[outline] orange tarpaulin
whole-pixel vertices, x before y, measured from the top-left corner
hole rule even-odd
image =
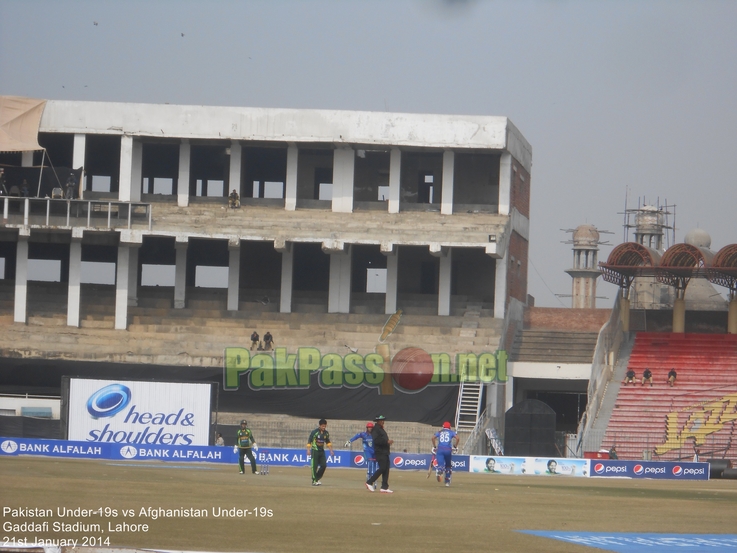
[[[13,96],[0,96],[0,152],[12,152],[42,150],[43,149],[38,143],[38,134],[40,121],[46,102],[42,100]]]

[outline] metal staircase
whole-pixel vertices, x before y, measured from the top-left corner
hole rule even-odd
[[[456,414],[455,427],[457,432],[471,432],[476,425],[481,414],[483,384],[479,383],[473,383],[463,382],[460,384]]]

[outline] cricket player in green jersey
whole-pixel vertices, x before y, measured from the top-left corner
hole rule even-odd
[[[321,485],[320,481],[327,467],[327,460],[325,452],[325,445],[329,448],[331,455],[335,455],[330,438],[329,433],[326,429],[327,422],[324,418],[319,421],[319,427],[312,431],[309,437],[307,445],[307,455],[310,459],[311,474],[313,487]]]
[[[238,430],[236,440],[236,446],[238,450],[238,459],[240,474],[244,474],[244,456],[247,456],[250,462],[253,475],[257,473],[257,465],[254,457],[252,451],[258,451],[258,447],[255,442],[255,439],[252,432],[247,426],[247,420],[241,420],[241,428]]]

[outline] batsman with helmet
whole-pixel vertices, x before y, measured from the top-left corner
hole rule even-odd
[[[443,428],[433,436],[432,443],[437,459],[437,478],[439,483],[442,475],[441,471],[444,467],[445,479],[445,486],[450,487],[452,471],[452,452],[456,449],[459,442],[459,438],[456,433],[451,428],[450,422],[443,422]]]

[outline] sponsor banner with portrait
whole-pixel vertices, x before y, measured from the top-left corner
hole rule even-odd
[[[598,477],[615,477],[661,479],[704,480],[709,480],[709,463],[649,461],[593,460],[591,467],[591,476]]]
[[[559,475],[579,477],[587,477],[590,473],[590,464],[588,459],[538,457],[474,456],[470,456],[470,472],[505,474],[522,475]]]
[[[68,440],[99,444],[103,443],[126,444],[149,446],[208,446],[210,430],[211,383],[155,382],[69,378],[65,415]]]

